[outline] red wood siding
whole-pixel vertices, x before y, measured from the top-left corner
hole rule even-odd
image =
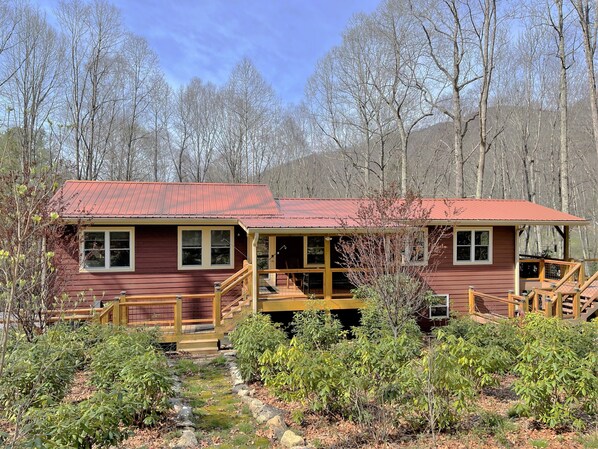
[[[235,269],[177,270],[177,226],[167,225],[143,225],[135,227],[135,272],[105,272],[99,273],[79,272],[79,254],[66,254],[63,250],[59,255],[63,269],[70,274],[66,281],[66,293],[74,300],[79,295],[79,307],[89,306],[94,300],[111,300],[122,291],[126,291],[128,295],[191,294],[214,292],[214,282],[222,281],[241,268],[243,263],[247,258],[247,237],[245,231],[238,226],[234,228],[234,249]],[[210,318],[212,307],[211,301],[203,299],[183,302],[184,318]]]
[[[429,274],[429,285],[438,294],[450,294],[450,310],[454,312],[468,313],[468,287],[473,286],[481,292],[500,296],[506,298],[508,291],[514,289],[515,283],[515,227],[493,227],[493,263],[485,265],[453,265],[453,237],[452,232],[442,240],[442,250],[431,263],[437,264],[435,272]],[[495,303],[487,304],[492,312],[506,314],[507,310],[506,305]]]

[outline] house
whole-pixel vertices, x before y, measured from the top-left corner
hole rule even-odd
[[[272,313],[302,310],[314,304],[313,298],[330,310],[354,310],[363,304],[352,296],[345,269],[340,265],[336,244],[342,232],[340,221],[354,218],[363,199],[275,199],[266,185],[95,181],[67,181],[54,198],[64,219],[83,224],[78,253],[61,253],[57,259],[65,277],[65,290],[81,309],[105,305],[100,311],[100,320],[132,324],[152,324],[174,327],[172,341],[178,341],[187,329],[212,326],[222,334],[233,326],[237,316],[249,310]],[[430,209],[428,227],[449,226],[452,231],[445,238],[436,268],[427,281],[440,300],[430,311],[431,319],[446,318],[450,312],[475,313],[482,315],[511,315],[536,307],[540,310],[560,295],[561,301],[575,302],[574,291],[568,297],[563,289],[575,281],[578,288],[585,280],[580,263],[569,261],[569,228],[587,224],[584,219],[522,200],[454,199],[450,210],[444,200],[424,199],[424,205]],[[518,250],[520,233],[524,226],[555,226],[563,237],[563,260],[524,259],[524,271]],[[524,289],[539,292],[532,297],[519,295]],[[424,253],[422,263],[428,263],[428,255]],[[556,264],[558,269],[545,269]]]

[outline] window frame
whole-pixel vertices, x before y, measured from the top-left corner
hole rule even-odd
[[[79,240],[79,272],[91,273],[114,272],[135,272],[135,227],[101,227],[91,226],[80,231]],[[85,267],[85,234],[89,232],[104,232],[105,244],[104,253],[105,251],[105,263],[104,267]],[[110,239],[109,234],[112,232],[125,232],[129,233],[129,250],[130,254],[128,267],[110,267]]]
[[[415,231],[424,231],[424,256],[423,260],[419,261],[409,261],[411,255],[410,253],[413,247],[413,244],[405,245],[406,255],[401,255],[403,258],[402,265],[407,266],[427,266],[429,262],[429,255],[428,251],[429,243],[429,231],[427,226],[423,227],[417,227],[412,229]],[[407,250],[409,250],[409,254],[407,254]]]
[[[196,270],[206,270],[229,269],[233,269],[235,264],[234,256],[235,242],[235,235],[234,226],[177,226],[177,267],[179,271]],[[182,265],[182,232],[193,230],[201,231],[202,235],[202,265]],[[212,265],[211,260],[211,231],[225,230],[230,232],[230,264],[224,265]]]
[[[326,240],[327,236],[321,235],[305,235],[304,238],[303,253],[303,257],[304,267],[317,268],[324,268],[326,264],[325,259],[326,261]],[[323,244],[323,251],[324,262],[320,263],[308,263],[308,244],[309,238],[314,238],[312,237],[322,238],[324,243]]]
[[[429,312],[428,316],[430,320],[444,320],[450,318],[450,294],[433,294],[432,297],[444,297],[446,302],[442,305],[438,304],[430,304],[428,308]],[[437,307],[446,307],[446,316],[432,316],[432,309]]]
[[[493,227],[455,227],[453,230],[453,265],[491,265],[493,262]],[[489,233],[488,260],[475,261],[475,231],[486,231]],[[457,232],[470,232],[471,236],[470,260],[457,260]]]

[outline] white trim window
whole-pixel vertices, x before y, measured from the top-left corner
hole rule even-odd
[[[492,246],[493,239],[492,232],[492,228],[455,228],[453,242],[454,243],[453,260],[453,264],[491,264],[493,255]]]
[[[431,297],[431,301],[429,307],[429,318],[432,320],[446,319],[449,318],[449,309],[450,299],[448,294],[436,294]]]
[[[113,272],[118,271],[134,271],[135,254],[134,253],[134,228],[130,227],[124,228],[119,227],[101,228],[92,227],[82,231],[80,239],[80,271],[98,272],[107,271]]]
[[[206,269],[221,269],[234,268],[234,227],[181,226],[178,226],[178,270]]]
[[[325,236],[304,236],[304,267],[323,267],[325,264]]]
[[[412,265],[416,266],[421,265],[427,265],[428,261],[428,228],[415,228],[405,234],[405,241],[402,252],[402,263],[405,265]]]

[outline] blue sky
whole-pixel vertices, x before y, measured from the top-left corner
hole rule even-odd
[[[305,83],[311,74],[317,61],[332,47],[341,41],[342,33],[353,14],[372,11],[381,0],[113,0],[113,4],[121,9],[124,23],[129,30],[146,38],[159,56],[162,68],[170,82],[175,85],[185,83],[194,76],[220,85],[224,83],[233,66],[243,57],[249,57],[282,99],[288,102],[298,102],[303,94]],[[55,4],[56,0],[39,0],[46,7]]]

